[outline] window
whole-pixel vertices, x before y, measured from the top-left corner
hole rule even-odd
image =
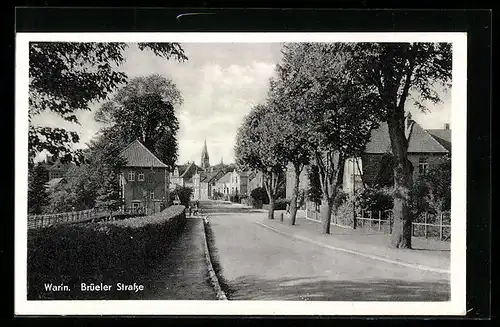
[[[144,181],[144,172],[143,174],[142,172],[138,174],[137,179],[139,181]]]
[[[419,161],[418,165],[419,169],[419,174],[421,175],[425,175],[427,173],[428,165],[428,159],[425,157],[421,157],[420,159],[419,157]]]
[[[135,173],[134,171],[130,171],[128,174],[128,180],[131,181],[135,181]]]
[[[155,198],[154,195],[154,191],[152,192],[150,192],[150,199],[154,199]]]

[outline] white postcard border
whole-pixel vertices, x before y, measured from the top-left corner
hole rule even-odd
[[[466,310],[466,190],[467,72],[467,33],[394,33],[389,33],[20,33],[16,33],[15,120],[15,284],[15,314],[20,315],[302,315],[374,315],[378,316],[391,315],[464,315]],[[27,231],[27,177],[28,125],[29,41],[122,42],[156,42],[211,43],[233,42],[239,43],[294,42],[452,42],[453,46],[452,112],[451,117],[453,146],[452,165],[452,223],[453,237],[451,241],[451,300],[447,302],[374,302],[282,301],[168,301],[155,300],[101,301],[86,300],[56,301],[27,301]]]

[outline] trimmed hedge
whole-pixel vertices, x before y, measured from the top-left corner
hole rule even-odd
[[[114,292],[81,292],[80,283],[110,284],[115,285],[118,281],[127,284],[139,283],[146,280],[147,273],[168,251],[168,247],[172,241],[176,239],[185,224],[185,206],[173,206],[153,215],[106,222],[57,226],[28,230],[28,260],[27,264],[28,286],[28,299],[127,299],[133,296],[132,292],[117,291],[113,286]],[[49,283],[56,285],[69,285],[71,292],[49,292],[45,291],[44,285]]]

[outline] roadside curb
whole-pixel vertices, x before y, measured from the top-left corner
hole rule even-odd
[[[208,224],[208,216],[202,216],[204,232],[205,254],[205,259],[207,263],[208,271],[210,280],[212,285],[215,290],[217,299],[220,300],[227,300],[227,297],[221,287],[217,276],[213,267],[212,262],[210,258],[210,256],[207,238],[206,228],[206,224]]]
[[[450,275],[450,271],[445,269],[436,268],[415,264],[395,259],[390,259],[386,257],[374,255],[356,251],[343,248],[337,247],[327,244],[313,240],[303,236],[290,234],[277,229],[273,227],[260,222],[256,222],[256,224],[282,235],[313,244],[326,248],[368,258],[389,263],[407,267],[422,270],[429,271],[437,273],[446,274]]]

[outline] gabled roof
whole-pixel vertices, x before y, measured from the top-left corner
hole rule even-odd
[[[223,176],[224,174],[225,173],[221,170],[217,170],[219,171],[216,171],[208,173],[203,173],[201,176],[200,181],[202,182],[209,183],[213,182],[218,178]]]
[[[409,135],[408,153],[446,153],[450,152],[417,123],[413,121]],[[364,153],[369,154],[381,154],[391,152],[391,146],[387,123],[380,123],[379,128],[372,130],[370,140],[366,146]]]
[[[449,151],[451,151],[451,130],[449,129],[430,129],[426,130],[430,135],[444,147]]]
[[[225,183],[230,182],[231,178],[231,172],[229,172],[227,173],[218,179],[217,182],[221,183]]]
[[[128,167],[146,167],[163,168],[167,168],[167,166],[142,144],[139,140],[135,140],[121,151],[120,156],[126,160],[127,162],[125,166]]]
[[[203,171],[203,169],[198,166],[193,162],[189,163],[182,173],[181,172],[179,169],[179,176],[185,178],[190,178],[198,171]]]

